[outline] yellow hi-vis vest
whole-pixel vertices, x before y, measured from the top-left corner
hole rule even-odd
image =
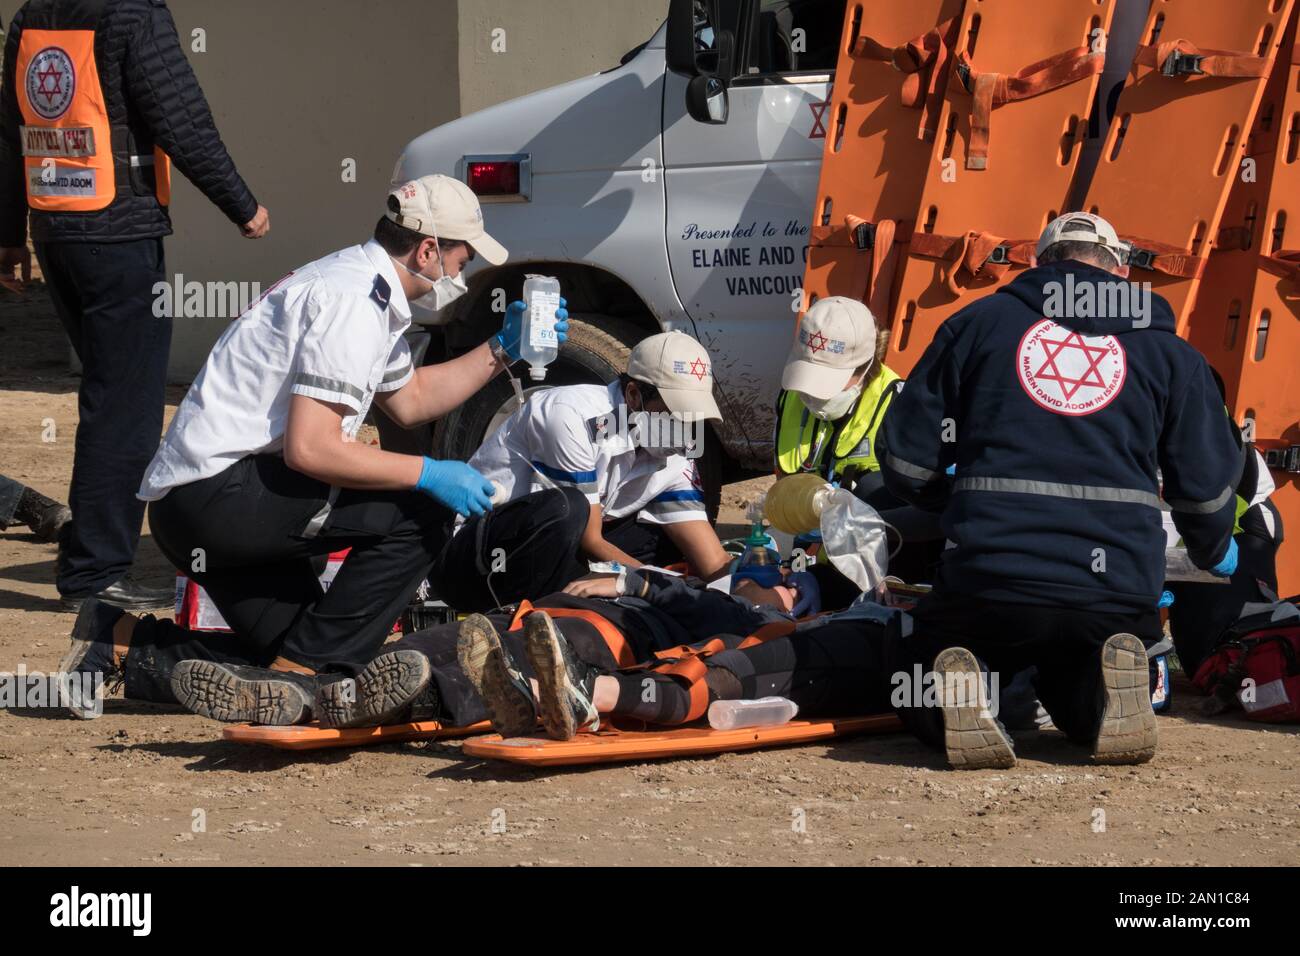
[[[21,129],[28,202],[31,209],[48,213],[79,213],[100,211],[112,204],[117,195],[118,171],[115,166],[113,135],[95,58],[95,32],[91,30],[31,30],[23,30],[15,72],[17,100],[24,123]],[[153,165],[157,199],[166,207],[170,201],[170,161],[162,150],[155,147],[152,157],[131,157],[132,164]]]
[[[876,435],[890,402],[901,386],[900,376],[883,365],[879,372],[865,388],[851,415],[834,422],[824,421],[812,415],[795,392],[783,391],[778,398],[777,416],[778,420],[775,447],[776,469],[781,475],[815,471],[830,480],[852,467],[864,471],[879,471],[875,445]]]

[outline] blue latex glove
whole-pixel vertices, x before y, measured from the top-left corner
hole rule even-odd
[[[1229,578],[1236,572],[1238,564],[1238,545],[1234,537],[1230,541],[1224,557],[1218,564],[1208,570],[1213,574],[1220,577]]]
[[[442,461],[426,457],[416,490],[420,491],[452,510],[466,517],[482,515],[492,508],[491,497],[495,491],[495,486],[479,472],[464,462],[452,460]]]
[[[784,584],[789,587],[794,588],[797,596],[795,603],[790,613],[793,618],[797,619],[805,616],[819,613],[821,609],[821,600],[820,587],[816,578],[812,573],[806,572],[793,572],[787,575]]]
[[[512,361],[517,361],[521,356],[523,322],[527,312],[527,305],[521,301],[515,301],[508,306],[504,326],[496,337],[498,342]],[[555,329],[557,336],[557,344],[561,345],[567,340],[568,322],[567,301],[560,297],[559,306],[555,314],[556,320]]]
[[[1163,590],[1157,605],[1157,609],[1166,608],[1172,606],[1175,602],[1175,597],[1173,593],[1167,590]]]

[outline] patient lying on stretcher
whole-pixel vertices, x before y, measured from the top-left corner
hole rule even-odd
[[[501,634],[484,619],[469,618],[460,628],[458,651],[464,673],[478,691],[497,730],[507,737],[534,733],[539,717],[548,736],[569,740],[581,730],[596,730],[608,719],[674,726],[700,719],[712,701],[780,696],[795,702],[804,717],[845,717],[889,711],[891,642],[898,639],[907,620],[901,613],[868,601],[847,610],[797,622],[785,616],[772,618],[768,604],[756,604],[743,611],[744,591],[763,599],[762,589],[742,587],[734,626],[716,632],[706,639],[658,650],[639,666],[617,668],[590,659],[562,612],[535,609],[522,617],[522,642],[513,639],[518,631]],[[661,579],[652,572],[637,577],[650,601],[661,601],[685,582]],[[587,594],[608,595],[611,585],[602,581],[589,587]]]
[[[502,732],[514,735],[534,732],[548,691],[563,684],[558,661],[589,669],[581,675],[608,714],[658,723],[678,723],[697,718],[700,700],[781,695],[793,699],[806,714],[863,714],[887,710],[889,701],[878,693],[884,672],[884,621],[890,614],[877,605],[878,621],[860,613],[845,621],[822,617],[814,638],[806,623],[797,629],[790,612],[816,606],[820,581],[828,582],[827,597],[846,604],[852,593],[838,594],[832,575],[808,572],[787,576],[783,589],[766,589],[741,581],[734,595],[698,586],[700,582],[653,571],[627,572],[621,596],[613,577],[575,582],[565,591],[536,601],[536,611],[495,612],[413,633],[389,644],[354,678],[342,673],[314,688],[283,674],[209,661],[189,661],[179,664],[171,681],[178,700],[194,712],[218,719],[286,724],[316,719],[331,727],[368,726],[430,718],[460,727],[490,718]],[[707,643],[718,652],[707,658],[704,678],[665,672],[684,652],[673,652],[662,666],[658,654],[683,646]],[[752,635],[767,637],[790,630],[800,636],[740,646]],[[683,706],[677,686],[685,686],[691,699]],[[557,721],[557,729],[569,726],[575,719]]]

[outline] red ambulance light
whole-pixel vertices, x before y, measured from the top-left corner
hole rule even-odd
[[[491,162],[471,162],[467,164],[467,174],[468,184],[477,196],[514,196],[520,193],[520,164],[516,162],[493,161]]]

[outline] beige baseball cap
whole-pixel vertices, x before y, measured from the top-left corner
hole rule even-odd
[[[816,399],[829,399],[842,392],[855,371],[875,359],[877,340],[876,322],[869,308],[860,301],[840,296],[833,296],[817,300],[803,316],[783,372],[781,384],[783,389],[800,392]]]
[[[672,414],[690,420],[708,419],[722,421],[722,416],[712,393],[713,379],[711,364],[707,351],[692,337],[679,330],[653,335],[641,341],[630,353],[627,372],[632,379],[650,384],[656,388]]]
[[[430,175],[397,186],[389,195],[387,217],[395,223],[430,237],[467,242],[492,265],[502,265],[508,258],[508,251],[485,231],[481,207],[477,197],[465,183],[446,175]]]
[[[1070,241],[1091,243],[1103,246],[1115,256],[1117,263],[1122,265],[1127,261],[1128,247],[1119,237],[1117,231],[1108,221],[1097,215],[1085,212],[1073,212],[1059,216],[1048,225],[1041,235],[1037,245],[1036,254],[1040,255],[1050,246],[1058,242]]]

